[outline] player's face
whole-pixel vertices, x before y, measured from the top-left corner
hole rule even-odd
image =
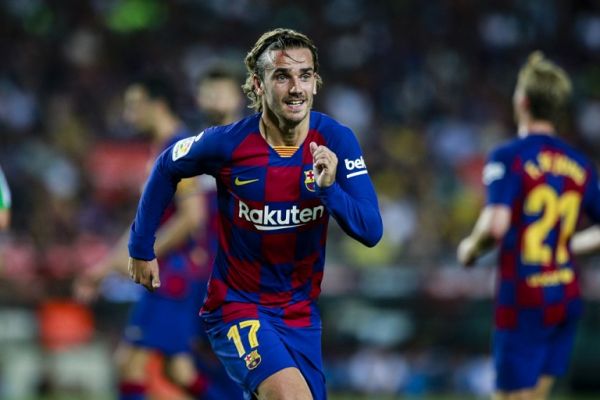
[[[242,103],[241,91],[237,83],[230,79],[222,78],[224,79],[211,79],[203,81],[199,86],[196,99],[199,108],[210,120],[210,124],[224,124],[231,121],[223,121],[227,118],[238,114]]]
[[[292,49],[271,51],[271,57],[272,63],[271,68],[267,68],[262,81],[256,80],[257,89],[263,96],[263,105],[265,109],[270,111],[280,119],[287,123],[295,125],[306,119],[313,103],[313,97],[316,93],[317,81],[317,75],[314,70],[314,64],[311,51],[305,47]]]
[[[124,108],[123,115],[125,120],[137,129],[141,131],[145,131],[150,130],[152,114],[152,102],[143,87],[139,85],[132,85],[126,90],[124,98]]]

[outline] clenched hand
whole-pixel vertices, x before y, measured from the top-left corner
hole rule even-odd
[[[318,145],[314,142],[310,142],[310,150],[313,157],[313,172],[315,176],[316,182],[319,187],[324,188],[331,186],[334,183],[336,174],[338,160],[336,155],[328,148],[322,145]]]
[[[160,287],[159,269],[158,264],[156,259],[148,261],[133,258],[129,257],[128,269],[130,278],[137,283],[141,284],[149,290],[152,291]]]

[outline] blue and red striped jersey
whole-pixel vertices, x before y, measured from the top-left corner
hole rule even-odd
[[[513,140],[492,152],[483,172],[483,179],[487,189],[487,204],[492,205],[505,205],[511,208],[511,224],[500,245],[495,317],[496,327],[500,329],[511,329],[525,327],[529,329],[540,329],[560,323],[570,316],[577,316],[581,311],[580,291],[578,277],[569,245],[582,211],[595,221],[600,221],[600,191],[594,166],[580,153],[556,137],[543,134],[530,134],[523,138]]]
[[[206,299],[202,312],[226,320],[244,317],[257,318],[259,307],[268,307],[271,312],[278,313],[290,326],[310,326],[319,322],[314,301],[319,295],[323,271],[328,221],[330,214],[347,234],[368,246],[376,245],[382,234],[382,223],[377,200],[358,142],[351,130],[325,115],[314,111],[310,115],[309,133],[301,146],[293,152],[278,152],[265,141],[259,130],[260,113],[230,125],[210,128],[193,137],[178,142],[159,157],[144,191],[131,232],[129,246],[131,257],[148,260],[153,259],[154,234],[163,209],[170,200],[179,179],[200,174],[209,174],[215,177],[217,183],[219,218],[219,244]],[[311,142],[326,146],[338,156],[338,163],[335,182],[331,187],[321,188],[316,185],[310,148]]]

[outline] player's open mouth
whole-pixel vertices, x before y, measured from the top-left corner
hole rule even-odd
[[[284,103],[293,111],[295,111],[301,109],[305,102],[305,100],[288,100]]]

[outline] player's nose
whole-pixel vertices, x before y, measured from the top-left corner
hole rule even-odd
[[[300,86],[299,78],[295,77],[290,80],[290,85],[289,92],[292,93],[301,93]]]

